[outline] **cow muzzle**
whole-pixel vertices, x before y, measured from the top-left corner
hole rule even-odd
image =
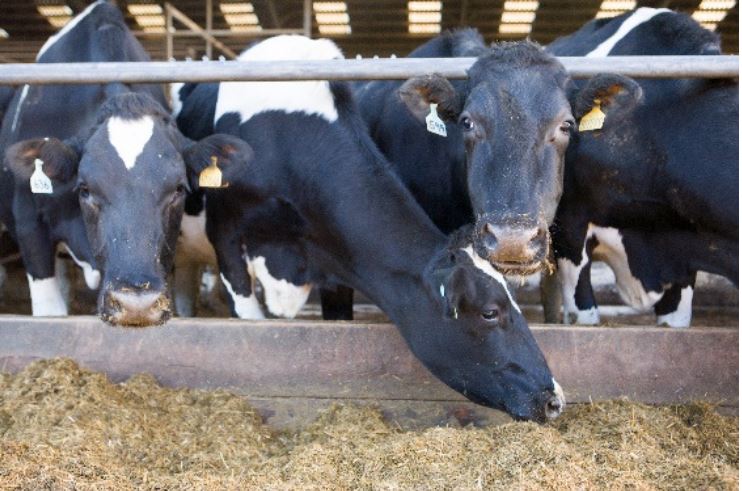
[[[516,227],[500,226],[488,222],[481,227],[480,232],[481,245],[484,250],[483,257],[487,258],[494,268],[507,275],[528,275],[540,271],[544,265],[548,253],[549,241],[548,229],[542,226],[532,227]]]
[[[168,295],[164,291],[141,290],[125,288],[108,291],[104,293],[103,306],[101,313],[101,318],[108,323],[115,325],[134,327],[143,327],[162,324],[171,317],[170,302]]]

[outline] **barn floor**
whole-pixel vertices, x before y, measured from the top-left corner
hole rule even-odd
[[[405,432],[385,422],[378,410],[338,405],[299,432],[279,433],[262,423],[257,412],[240,397],[224,392],[165,389],[148,376],[136,376],[122,384],[111,384],[104,375],[83,369],[68,359],[37,361],[16,375],[0,375],[0,488],[7,489],[316,489],[424,488],[429,489],[599,489],[625,487],[644,489],[738,489],[738,419],[721,416],[706,404],[656,407],[622,401],[574,406],[552,424],[513,423],[476,429],[452,426]]]

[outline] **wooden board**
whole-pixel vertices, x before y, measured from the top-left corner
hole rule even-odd
[[[411,354],[394,326],[387,324],[336,322],[288,321],[283,320],[252,322],[224,319],[177,319],[160,328],[128,329],[109,327],[92,316],[55,319],[0,315],[0,370],[15,372],[37,359],[63,356],[73,358],[85,367],[105,372],[113,381],[121,381],[138,372],[150,372],[165,386],[211,389],[226,388],[249,397],[269,419],[273,416],[280,426],[291,425],[291,419],[301,413],[311,414],[331,400],[368,401],[413,420],[419,416],[422,424],[442,422],[453,416],[459,421],[502,420],[498,412],[481,410],[432,377]],[[738,330],[726,328],[698,328],[683,330],[647,327],[596,328],[591,327],[533,326],[533,331],[558,381],[562,384],[570,404],[621,397],[652,403],[670,403],[705,400],[725,406],[738,406]]]

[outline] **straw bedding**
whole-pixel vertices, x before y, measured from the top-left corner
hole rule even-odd
[[[705,403],[673,407],[652,407],[623,400],[572,407],[553,424],[512,423],[488,428],[434,428],[421,431],[402,431],[387,423],[374,408],[335,406],[299,433],[274,433],[243,399],[228,392],[162,389],[151,376],[139,375],[122,384],[111,384],[103,375],[82,369],[69,359],[38,361],[16,375],[0,374],[0,489],[506,489],[595,489],[618,488],[655,489],[738,489],[738,419],[721,416]]]

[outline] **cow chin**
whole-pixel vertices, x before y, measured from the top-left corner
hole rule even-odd
[[[492,257],[489,257],[489,262],[495,269],[503,274],[503,275],[517,277],[528,276],[550,268],[546,260],[541,260],[527,263],[507,262],[501,262],[496,260]]]

